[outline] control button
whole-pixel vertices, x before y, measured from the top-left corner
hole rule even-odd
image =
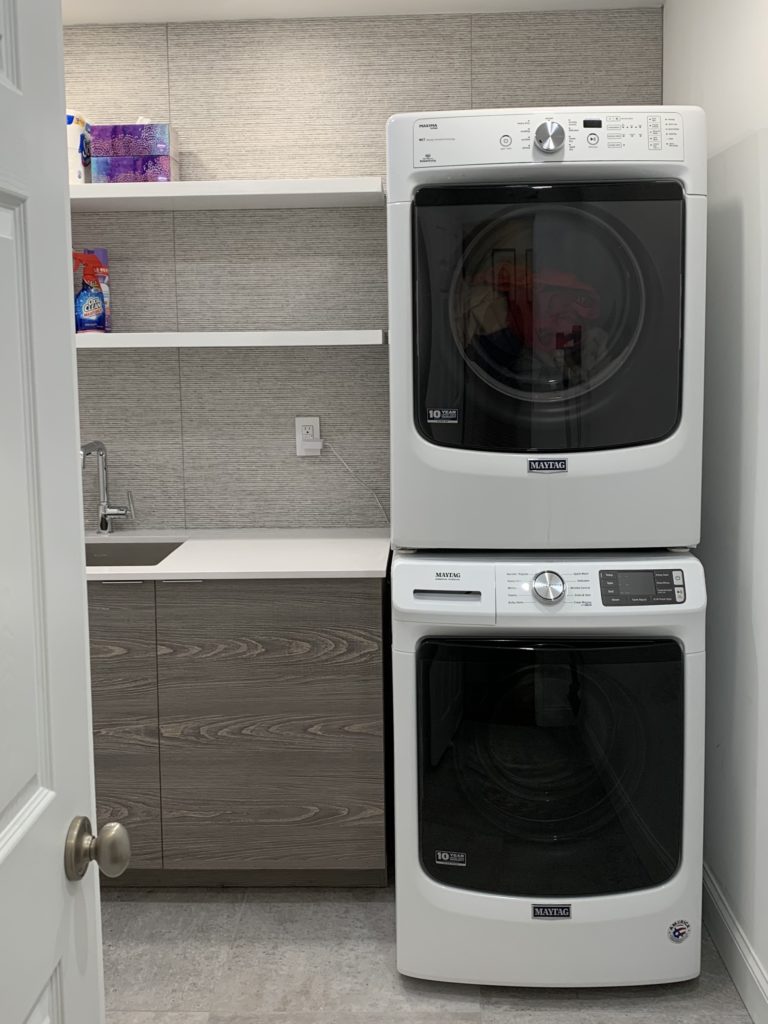
[[[682,587],[684,584],[683,572],[679,570],[674,570],[672,573],[673,584],[678,587]]]
[[[534,137],[536,147],[541,151],[549,154],[557,152],[562,148],[565,141],[565,131],[563,127],[559,122],[548,119],[541,123],[537,128]]]
[[[501,146],[505,147],[509,147],[512,143],[512,139],[510,135],[505,134],[500,137],[500,142]]]
[[[594,146],[599,143],[599,136],[596,132],[592,132],[587,135],[587,141],[589,145]]]
[[[536,597],[542,601],[549,603],[553,603],[562,599],[565,593],[565,583],[562,577],[558,573],[551,571],[544,571],[539,573],[534,577],[533,584],[533,590]]]
[[[685,591],[684,587],[675,587],[675,600],[677,603],[681,603],[685,601]]]

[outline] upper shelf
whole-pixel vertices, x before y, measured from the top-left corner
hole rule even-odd
[[[352,207],[383,205],[385,198],[380,176],[310,179],[234,180],[76,184],[70,186],[72,211],[89,212],[220,210],[293,208]]]

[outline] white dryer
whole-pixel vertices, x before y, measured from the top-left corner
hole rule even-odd
[[[434,980],[512,986],[620,986],[679,981],[697,976],[700,969],[705,668],[705,585],[702,567],[693,556],[651,552],[642,556],[606,555],[457,556],[395,555],[392,568],[397,937],[397,965],[403,974]]]
[[[394,546],[422,549],[565,549],[694,546],[699,541],[705,286],[706,152],[704,114],[699,108],[662,106],[477,111],[396,115],[388,123],[388,217],[392,499]]]

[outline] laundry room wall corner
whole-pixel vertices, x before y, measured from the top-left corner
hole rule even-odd
[[[768,262],[768,110],[759,102],[768,92],[768,74],[762,50],[768,31],[768,12],[762,0],[739,0],[701,4],[695,0],[668,0],[664,10],[664,103],[699,104],[707,113],[709,144],[709,203],[704,468],[701,557],[707,573],[709,596],[707,770],[705,842],[705,919],[756,1024],[768,1023],[768,877],[762,867],[768,856],[768,710],[764,680],[768,667],[768,592],[762,583],[768,560],[768,538],[763,524],[768,496],[768,359],[768,298],[764,277]]]

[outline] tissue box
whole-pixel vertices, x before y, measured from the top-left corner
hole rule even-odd
[[[91,157],[91,179],[93,183],[138,182],[165,182],[177,180],[179,176],[179,165],[177,160],[169,156],[154,155],[137,157]]]
[[[93,125],[91,131],[91,143],[92,157],[136,157],[162,155],[177,159],[178,151],[178,141],[176,131],[167,123],[151,123],[147,124],[113,124]]]

